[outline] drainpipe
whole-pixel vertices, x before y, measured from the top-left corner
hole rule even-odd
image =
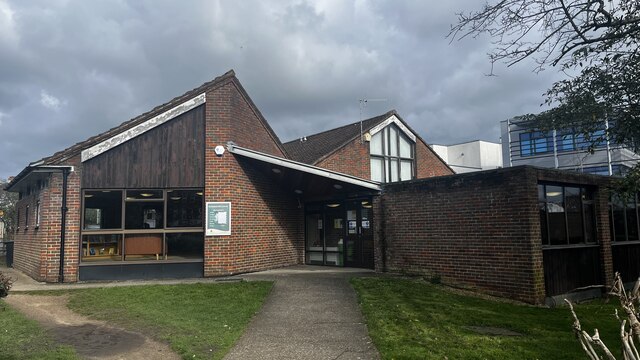
[[[66,222],[66,215],[68,210],[67,205],[67,185],[69,172],[69,168],[63,168],[62,171],[63,180],[62,189],[62,195],[61,218],[61,224],[60,247],[60,253],[59,276],[59,282],[62,283],[64,282],[64,264],[65,244]]]

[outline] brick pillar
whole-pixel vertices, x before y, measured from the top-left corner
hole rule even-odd
[[[608,287],[612,286],[614,274],[613,269],[610,226],[609,211],[609,203],[610,191],[604,186],[600,186],[594,195],[594,201],[596,221],[596,228],[598,240],[600,247],[601,275],[603,276],[602,283]]]

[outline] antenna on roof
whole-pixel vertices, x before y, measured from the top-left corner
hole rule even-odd
[[[362,98],[364,99],[359,99],[360,120],[360,133],[361,141],[362,145],[364,143],[363,134],[363,118],[362,114],[363,112],[363,108],[365,107],[368,102],[383,102],[388,100],[386,99],[381,99],[383,98],[375,99],[370,99]]]

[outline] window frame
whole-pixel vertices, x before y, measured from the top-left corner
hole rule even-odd
[[[529,156],[533,156],[537,155],[546,154],[554,151],[553,136],[550,136],[548,132],[544,132],[539,130],[530,130],[532,131],[521,132],[519,136],[520,156],[524,157]],[[544,143],[544,150],[541,148]],[[540,145],[540,150],[537,149]]]
[[[537,184],[537,190],[539,195],[541,186],[544,194],[543,201],[538,194],[537,198],[538,210],[540,214],[541,209],[541,205],[544,205],[545,219],[545,224],[543,224],[539,214],[541,235],[541,244],[543,249],[553,249],[571,247],[582,247],[599,246],[596,214],[595,207],[595,198],[596,190],[590,187],[575,184],[561,183],[541,182]],[[562,188],[562,195],[564,222],[565,244],[551,244],[551,234],[549,218],[549,201],[547,195],[547,186],[554,186]],[[566,188],[578,188],[580,199],[580,214],[582,225],[582,242],[578,243],[571,243],[569,228],[569,220],[566,207],[566,201],[567,195]],[[587,243],[587,220],[585,214],[585,205],[589,205],[592,210],[591,218],[592,236],[593,241]],[[543,230],[546,230],[546,234],[542,234]]]
[[[399,127],[394,124],[390,124],[382,129],[373,136],[380,134],[381,138],[381,154],[373,154],[371,151],[371,142],[369,142],[369,153],[370,157],[369,162],[371,179],[373,180],[373,174],[371,166],[372,159],[377,159],[382,161],[381,173],[381,183],[387,183],[412,180],[416,178],[417,171],[416,166],[416,143],[411,140]],[[402,162],[411,162],[411,175],[410,179],[402,179]],[[405,157],[401,156],[401,140],[405,140],[410,146],[410,157]],[[395,146],[396,155],[391,155],[391,148],[392,140],[390,135],[393,128],[396,133]],[[397,163],[396,180],[393,180],[391,163],[394,161]]]
[[[166,259],[152,260],[126,260],[124,254],[120,254],[120,259],[111,261],[99,262],[83,261],[84,256],[83,249],[85,236],[96,235],[119,235],[122,248],[126,247],[126,241],[127,235],[160,234],[162,237],[162,247],[165,254],[167,249],[166,238],[166,234],[177,233],[202,233],[203,240],[205,236],[205,213],[204,188],[184,188],[176,187],[174,188],[146,188],[142,189],[128,188],[114,188],[96,189],[92,188],[82,189],[81,194],[82,201],[81,206],[81,228],[79,249],[80,263],[95,265],[106,265],[114,263],[141,263],[166,262]],[[112,229],[85,229],[85,195],[87,191],[121,191],[121,227]],[[198,227],[168,227],[166,219],[168,206],[167,202],[169,198],[167,193],[176,190],[195,191],[202,199],[201,220],[202,226]],[[162,203],[163,226],[159,228],[129,229],[126,228],[126,203]],[[146,191],[161,191],[163,198],[141,199],[127,199],[127,191]],[[179,261],[169,260],[171,262],[189,262],[195,260],[183,260]],[[194,261],[204,261],[204,247],[203,249],[202,258]]]
[[[624,199],[619,199],[623,202],[623,207],[622,209],[624,214],[623,218],[624,228],[624,239],[620,241],[616,235],[615,218],[615,213],[614,208],[615,206],[613,198],[617,195],[612,194],[609,199],[608,207],[609,209],[610,233],[611,239],[611,244],[635,244],[640,243],[640,223],[639,208],[640,197],[636,193],[633,200],[634,204],[634,210],[636,221],[636,233],[639,234],[639,238],[636,240],[629,240],[629,226],[627,216],[628,206],[629,202]]]

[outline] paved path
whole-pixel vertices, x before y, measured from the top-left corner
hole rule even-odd
[[[254,317],[247,330],[225,359],[379,359],[379,355],[372,343],[357,302],[356,295],[348,281],[349,277],[373,275],[371,271],[359,269],[335,269],[324,267],[298,266],[245,275],[241,276],[248,280],[274,280],[275,284],[261,311]]]

